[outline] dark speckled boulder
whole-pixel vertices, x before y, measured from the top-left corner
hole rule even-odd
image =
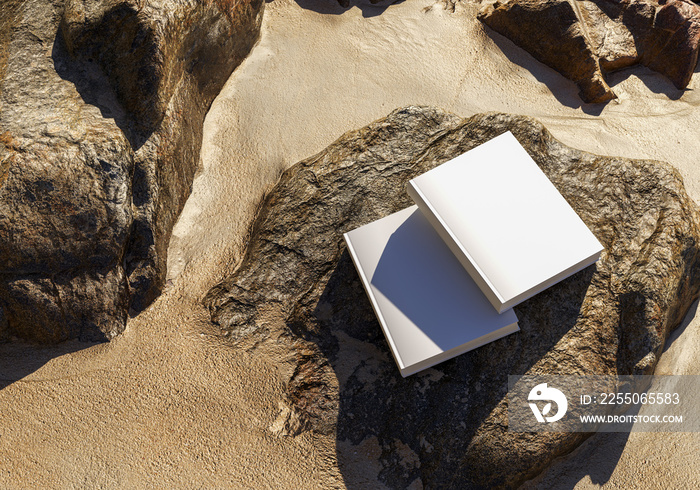
[[[193,2],[184,0],[64,0],[30,1],[6,0],[0,3],[0,341],[14,336],[49,344],[67,339],[108,340],[124,330],[129,309],[139,311],[158,295],[164,282],[167,246],[171,229],[189,194],[198,162],[204,116],[221,87],[258,39],[263,0],[209,0]]]
[[[324,151],[288,169],[266,199],[252,227],[249,247],[236,273],[210,291],[205,300],[213,319],[239,347],[276,355],[291,375],[275,431],[292,436],[308,430],[336,435],[340,468],[349,486],[374,487],[381,483],[391,488],[478,488],[513,487],[541,471],[554,458],[573,450],[587,435],[580,433],[512,433],[507,431],[507,375],[531,373],[578,374],[651,373],[668,335],[698,295],[700,283],[699,210],[687,196],[678,172],[665,163],[598,156],[563,146],[540,123],[527,117],[490,113],[464,119],[435,109],[408,107],[340,138]],[[400,376],[343,241],[342,233],[411,205],[403,187],[408,180],[510,129],[607,249],[600,261],[516,307],[522,331],[405,379]]]

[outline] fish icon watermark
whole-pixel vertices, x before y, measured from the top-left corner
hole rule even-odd
[[[534,387],[530,392],[528,399],[531,403],[529,405],[538,422],[543,423],[547,422],[550,423],[555,422],[563,418],[567,411],[568,407],[568,403],[566,397],[558,388],[548,387],[547,383],[541,383]],[[534,401],[547,401],[548,403],[543,407],[541,412],[537,405]],[[547,416],[551,411],[553,401],[557,406],[557,413],[551,416]]]

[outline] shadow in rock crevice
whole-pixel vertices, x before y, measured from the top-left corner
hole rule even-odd
[[[700,302],[697,298],[692,304],[686,313],[682,321],[676,328],[671,331],[668,338],[665,343],[660,359],[665,355],[671,355],[666,353],[679,342],[681,337],[692,323],[698,313],[698,307]],[[684,371],[687,367],[684,362],[696,359],[692,354],[692,350],[689,350],[689,356],[682,355],[686,352],[681,353],[680,358],[672,357],[664,366],[664,371],[658,374],[664,375],[671,374],[677,374],[681,375],[688,374],[697,374],[696,371],[688,372]]]
[[[496,474],[488,454],[479,452],[499,442],[492,439],[484,445],[476,439],[483,436],[485,420],[497,424],[503,422],[502,403],[507,395],[508,375],[524,374],[552,349],[576,324],[587,290],[595,273],[595,266],[588,267],[516,308],[521,331],[503,338],[407,378],[401,377],[346,249],[342,254],[321,295],[316,301],[310,299],[294,313],[288,324],[294,333],[317,345],[338,380],[338,405],[336,429],[338,463],[348,488],[365,488],[381,483],[391,488],[405,488],[419,483],[438,488],[474,487],[475,476],[481,471]],[[513,468],[526,473],[533,462],[524,457],[521,461],[513,461]]]
[[[71,56],[62,33],[59,28],[54,41],[52,55],[55,71],[61,78],[73,84],[84,103],[96,107],[104,119],[112,119],[128,141],[133,151],[138,151],[141,147],[151,136],[155,128],[146,128],[133,122],[120,103],[108,77],[94,60]]]
[[[614,87],[632,77],[638,78],[646,87],[651,92],[657,94],[666,96],[669,100],[675,101],[680,99],[687,90],[676,88],[668,78],[661,74],[641,65],[636,65],[615,71],[606,74],[606,79],[610,87]]]

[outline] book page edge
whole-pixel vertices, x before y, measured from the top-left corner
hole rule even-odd
[[[406,368],[397,348],[390,331],[382,314],[375,296],[371,290],[370,283],[366,275],[363,267],[347,233],[343,233],[343,237],[356,269],[359,275],[364,289],[369,299],[376,316],[379,321],[385,337],[390,345],[390,350],[399,369],[402,374]]]
[[[505,303],[505,308],[511,308],[516,306],[521,303],[554,286],[560,282],[591,265],[597,263],[604,249],[602,248],[598,252],[582,260],[554,276],[536,285]]]
[[[406,189],[409,195],[436,231],[469,274],[492,305],[500,314],[509,308],[504,306],[505,301],[498,291],[485,274],[479,267],[463,245],[456,237],[449,227],[430,203],[420,189],[417,183],[412,179],[407,184]]]
[[[520,331],[517,316],[515,322],[510,324],[479,338],[448,350],[400,370],[403,378],[407,377],[429,368],[433,367],[444,362],[488,344],[494,341],[516,332]],[[508,312],[507,309],[504,314]]]

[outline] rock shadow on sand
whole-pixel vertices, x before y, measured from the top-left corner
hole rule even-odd
[[[0,344],[0,391],[13,383],[23,380],[56,358],[90,348],[101,344],[96,342],[82,342],[74,339],[50,346],[42,346],[19,341]]]
[[[484,30],[509,61],[529,71],[536,79],[547,87],[552,94],[562,105],[574,109],[580,108],[584,113],[598,117],[609,102],[595,103],[586,103],[580,98],[578,85],[558,72],[537,60],[532,55],[503,35],[484,25]],[[632,77],[638,78],[650,92],[664,96],[673,101],[679,100],[689,89],[679,89],[665,76],[642,65],[639,64],[605,73],[606,82],[612,88]],[[700,68],[696,68],[695,73],[700,72]]]
[[[381,15],[390,7],[395,4],[403,2],[405,0],[384,0],[374,3],[368,0],[295,0],[298,5],[304,9],[313,11],[317,13],[331,15],[342,15],[352,8],[358,8],[362,13],[362,17],[369,18]]]
[[[495,31],[484,24],[483,29],[510,62],[527,70],[541,83],[545,85],[556,99],[564,106],[574,109],[580,108],[584,113],[599,117],[607,103],[588,104],[583,102],[579,95],[579,89],[573,81],[569,80],[555,70],[538,61],[529,53],[515,44],[511,40]]]

